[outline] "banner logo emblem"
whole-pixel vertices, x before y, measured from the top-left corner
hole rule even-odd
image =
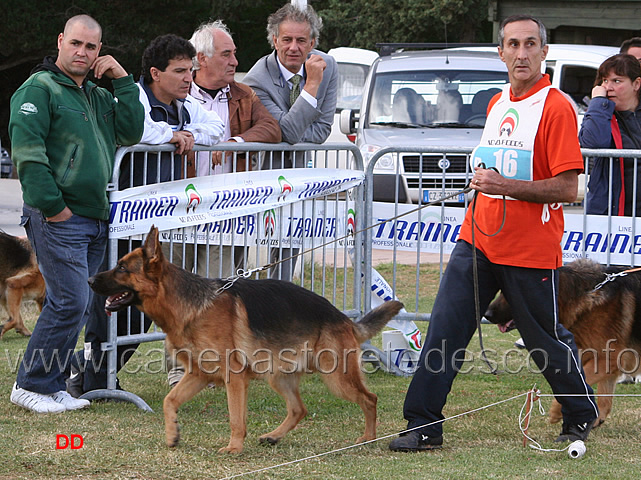
[[[281,190],[281,192],[279,196],[278,197],[278,202],[285,201],[286,197],[292,192],[293,192],[293,185],[282,175],[278,177],[278,182],[280,186]]]
[[[195,212],[196,208],[202,201],[202,197],[196,189],[194,185],[191,182],[185,189],[185,194],[187,197],[187,204],[186,211],[188,214],[191,208],[193,214]]]

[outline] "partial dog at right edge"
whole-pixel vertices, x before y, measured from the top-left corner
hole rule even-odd
[[[596,286],[606,279],[606,274],[620,273],[628,268],[620,267],[606,267],[588,259],[580,259],[559,268],[559,287],[558,298],[559,320],[574,336],[588,384],[597,384],[597,395],[613,395],[618,378],[624,373],[634,376],[641,373],[641,272],[618,276],[595,291]],[[510,307],[502,294],[490,304],[485,316],[490,322],[498,324],[503,332],[516,327]],[[599,416],[595,423],[595,427],[602,424],[611,411],[613,396],[598,396]],[[561,420],[561,405],[554,400],[549,412],[549,419],[552,424]]]
[[[265,378],[272,388],[286,400],[287,417],[276,429],[260,437],[260,443],[276,444],[305,417],[307,412],[299,393],[299,383],[303,374],[317,371],[332,392],[341,398],[359,404],[365,415],[365,432],[356,442],[376,439],[376,395],[366,389],[360,367],[360,344],[380,331],[402,308],[402,302],[389,301],[370,312],[356,324],[324,298],[292,283],[278,280],[251,280],[240,278],[233,282],[201,277],[168,262],[163,255],[158,238],[158,230],[153,226],[143,245],[121,258],[114,269],[100,273],[89,279],[90,287],[97,293],[108,297],[105,307],[108,312],[117,311],[132,305],[151,317],[166,334],[168,349],[173,350],[186,373],[164,400],[166,444],[173,448],[179,441],[177,409],[212,382],[226,387],[231,434],[229,444],[221,452],[241,453],[246,432],[247,399],[250,379]]]
[[[0,333],[0,340],[5,333],[13,328],[19,333],[28,337],[32,334],[24,325],[20,311],[21,304],[25,300],[35,300],[41,311],[45,295],[45,282],[39,270],[35,255],[27,238],[16,237],[0,231],[0,303],[8,312],[9,318],[4,324]]]

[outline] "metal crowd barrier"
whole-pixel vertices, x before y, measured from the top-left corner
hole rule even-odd
[[[297,234],[302,244],[300,250],[307,252],[297,259],[293,275],[298,276],[295,282],[327,298],[350,318],[359,318],[362,312],[362,248],[354,248],[362,243],[362,234],[357,230],[349,237],[335,227],[339,218],[347,225],[347,216],[353,214],[346,206],[353,205],[358,217],[363,210],[363,185],[349,191],[305,200],[278,208],[273,221],[280,227],[269,232],[264,239],[267,246],[275,240],[278,244],[278,262],[297,252],[289,247],[283,247],[282,241],[288,239],[290,245],[294,244]],[[363,171],[361,152],[352,144],[299,144],[225,143],[210,147],[196,146],[194,157],[177,156],[173,145],[138,145],[118,149],[115,160],[114,172],[107,190],[117,191],[136,186],[155,184],[194,176],[201,161],[209,162],[213,152],[220,151],[232,158],[235,172],[237,163],[247,168],[252,162],[252,170],[270,170],[280,168],[298,168],[317,169],[319,182],[323,180],[323,168],[339,168]],[[133,393],[116,389],[118,348],[165,339],[165,334],[133,307],[124,311],[112,314],[108,321],[108,341],[101,346],[107,354],[107,389],[88,392],[82,398],[114,398],[132,402],[144,410],[150,410],[149,406],[139,397]],[[255,226],[260,224],[260,213],[251,216],[168,231],[169,240],[162,249],[171,261],[193,272],[198,265],[198,255],[206,255],[206,270],[197,272],[202,275],[217,278],[221,277],[223,253],[219,248],[219,271],[210,271],[210,246],[224,246],[224,232],[235,231],[242,221]],[[258,237],[250,237],[246,228],[243,236],[231,235],[231,260],[234,260],[234,246],[242,252],[242,263],[237,266],[244,270],[272,263],[269,247],[261,247],[250,242]],[[110,237],[108,245],[108,268],[115,266],[119,257],[141,244],[141,235],[115,239],[110,227]],[[210,243],[209,234],[204,244],[198,242],[197,234],[193,234],[193,242],[188,241],[188,231],[195,228],[206,232],[219,231],[219,244]],[[279,263],[266,274],[280,277],[287,274]],[[189,249],[193,252],[193,264],[184,262]],[[121,323],[119,332],[119,320],[126,316],[126,333]],[[296,215],[296,228],[291,228],[292,220]],[[283,228],[283,223],[290,223],[290,228]],[[261,273],[255,273],[253,277],[258,278]],[[174,255],[182,260],[175,262]]]
[[[365,171],[365,182],[348,196],[355,202],[357,214],[356,229],[350,255],[350,244],[344,241],[341,248],[330,248],[324,244],[338,239],[338,234],[310,246],[322,248],[306,262],[298,261],[298,280],[301,285],[326,297],[352,319],[371,310],[373,286],[372,279],[374,252],[383,231],[388,250],[383,255],[392,265],[392,276],[386,279],[396,295],[399,263],[415,263],[416,288],[412,299],[404,297],[406,312],[398,314],[397,319],[411,321],[429,321],[430,312],[420,311],[420,267],[423,262],[435,263],[442,274],[459,232],[450,222],[461,221],[470,203],[471,195],[462,195],[448,199],[457,206],[448,206],[443,202],[428,207],[440,221],[426,223],[422,209],[431,199],[444,197],[453,190],[463,190],[473,175],[469,160],[471,148],[409,146],[380,148],[364,166],[360,151],[353,144],[278,144],[227,143],[211,147],[196,147],[197,151],[210,155],[214,151],[223,151],[237,160],[252,162],[254,168],[271,169],[284,167],[293,156],[297,168],[348,168]],[[568,215],[581,215],[580,229],[568,233],[567,244],[578,245],[566,261],[598,253],[605,254],[605,263],[609,264],[613,253],[624,243],[616,229],[624,222],[630,250],[629,265],[641,265],[641,247],[635,250],[637,243],[641,245],[641,238],[637,239],[636,217],[617,217],[611,212],[604,218],[586,214],[585,206],[566,206],[566,226]],[[110,190],[120,190],[133,184],[133,173],[126,178],[120,176],[122,162],[141,161],[143,174],[151,184],[160,181],[160,155],[177,169],[172,178],[180,178],[188,174],[188,166],[170,145],[158,146],[139,145],[118,150]],[[116,392],[116,346],[163,340],[164,334],[152,325],[151,331],[144,333],[130,333],[145,330],[142,322],[124,335],[118,335],[115,314],[109,322],[109,339],[102,349],[107,351],[108,367],[108,391],[89,392],[90,398],[115,397],[134,402],[143,409],[150,409],[139,397],[128,392]],[[393,163],[389,171],[394,179],[394,193],[389,203],[374,202],[374,190],[377,186],[374,170],[380,160],[391,156]],[[635,179],[641,150],[583,150],[586,179],[593,167],[592,157],[610,158],[610,168],[615,157],[635,159],[634,175]],[[370,344],[365,345],[386,369],[399,375],[403,374],[382,351]],[[418,238],[428,240],[429,248],[424,250],[420,240],[409,253],[403,243],[411,229]],[[118,240],[111,239],[109,243],[109,266],[114,266],[118,258]],[[242,268],[249,268],[248,239],[246,235],[243,241],[232,245],[244,249]],[[252,261],[257,265],[268,263],[269,258],[258,249]],[[595,232],[589,230],[594,221],[605,222],[607,229]],[[128,238],[125,250],[135,248],[137,240]],[[348,272],[350,265],[353,269],[353,278],[348,282]],[[340,194],[330,200],[346,199],[348,195]],[[216,277],[220,272],[207,271],[205,275]],[[196,253],[193,265],[181,265],[187,269],[196,267]],[[184,240],[178,243],[184,252],[187,244]],[[280,246],[280,256],[285,257],[288,252]],[[291,211],[280,211],[280,216],[292,215]],[[400,169],[402,162],[408,162],[405,171]],[[454,212],[453,220],[448,220],[448,212]],[[282,237],[284,232],[279,230],[274,237]],[[132,315],[128,310],[127,315],[131,327]],[[327,203],[329,198],[312,201]],[[600,252],[587,251],[598,247]],[[331,292],[325,285],[331,282]],[[636,198],[637,186],[635,181],[634,192]],[[234,229],[235,222],[227,227]],[[415,191],[408,195],[408,188]],[[172,246],[169,256],[175,251]]]
[[[622,235],[632,239],[629,261],[619,261],[614,263],[632,266],[641,265],[641,256],[637,257],[641,252],[641,247],[636,253],[634,248],[637,244],[641,245],[641,238],[638,239],[636,233],[638,229],[636,212],[640,205],[641,186],[637,182],[641,167],[639,163],[641,159],[641,150],[591,149],[582,149],[584,160],[585,178],[588,177],[594,163],[593,159],[600,157],[608,159],[608,166],[609,174],[608,183],[612,184],[614,172],[613,163],[615,158],[631,159],[634,163],[633,167],[632,200],[632,216],[619,217],[611,209],[613,192],[609,189],[608,200],[607,227],[605,232],[606,238],[601,247],[606,253],[605,261],[601,262],[608,265],[612,263],[612,255],[622,248],[617,245]],[[584,239],[588,233],[588,225],[589,217],[586,212],[586,203],[584,200],[583,207],[582,235]],[[588,242],[582,242],[581,255],[586,257]]]

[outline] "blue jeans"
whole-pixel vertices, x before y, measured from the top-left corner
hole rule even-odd
[[[63,222],[47,222],[41,211],[24,204],[22,224],[37,256],[38,264],[46,284],[46,296],[41,313],[31,336],[18,372],[17,381],[18,386],[27,390],[44,394],[54,393],[66,389],[65,379],[79,334],[88,317],[90,302],[93,294],[88,285],[87,279],[98,272],[104,258],[108,236],[108,222],[75,215]]]

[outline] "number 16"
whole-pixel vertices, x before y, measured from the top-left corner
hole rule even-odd
[[[504,150],[500,149],[502,150],[498,150],[494,153],[496,164],[496,168],[503,176],[508,177],[514,177],[517,175],[518,165],[517,160],[518,156],[518,152],[514,150]]]

